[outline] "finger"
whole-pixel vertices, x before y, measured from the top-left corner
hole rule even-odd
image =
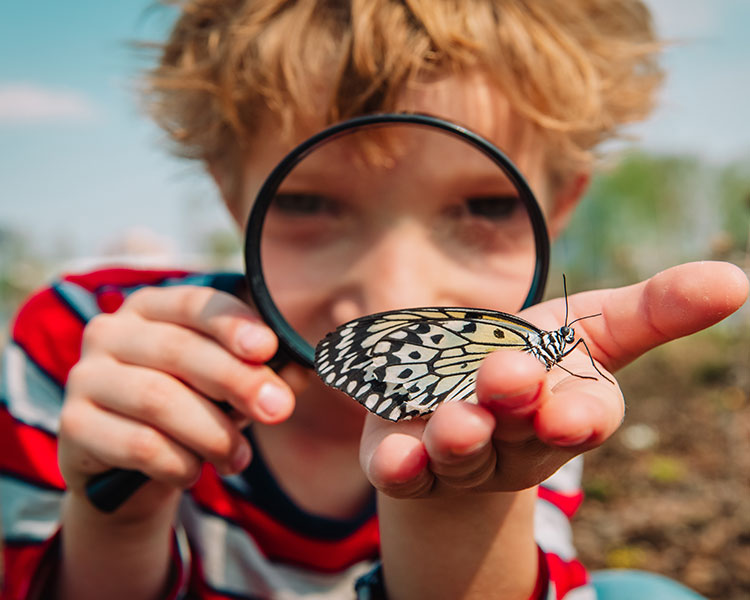
[[[224,474],[237,472],[245,468],[250,461],[251,453],[249,444],[231,418],[220,410],[216,404],[165,373],[142,367],[120,364],[111,359],[102,358],[80,363],[71,372],[69,380],[74,389],[85,389],[88,398],[95,398],[97,404],[111,412],[133,419],[155,428],[187,448],[193,453],[212,463]],[[85,379],[85,385],[77,386],[78,379]]]
[[[152,478],[183,489],[192,485],[200,475],[200,459],[180,444],[153,428],[108,411],[82,398],[67,397],[61,414],[60,433],[61,439],[60,462],[62,473],[68,484],[77,489],[84,487],[86,477],[113,468],[135,469]]]
[[[395,423],[390,422],[373,415],[367,415],[364,425],[360,447],[360,463],[364,472],[374,487],[387,495],[399,498],[415,498],[426,494],[432,486],[433,477],[428,468],[428,455],[420,439],[425,423],[420,419]]]
[[[495,416],[496,424],[494,435],[496,440],[511,443],[517,443],[535,436],[533,417],[537,410],[543,405],[550,393],[547,383],[547,371],[539,360],[527,353],[503,350],[490,354],[483,362],[479,370],[477,381],[477,396],[480,404]]]
[[[567,377],[553,389],[552,393],[535,414],[534,425],[537,437],[551,446],[563,447],[579,453],[599,445],[611,436],[621,424],[624,416],[624,403],[619,389],[604,382]]]
[[[106,348],[106,353],[120,362],[164,372],[178,378],[213,400],[226,401],[243,414],[264,423],[277,423],[286,419],[292,412],[294,405],[294,396],[286,383],[268,367],[249,364],[241,360],[207,337],[184,327],[162,322],[148,322],[137,316],[130,317],[127,327],[127,335],[123,334],[122,318],[107,316],[88,326],[85,334],[89,340],[95,337],[97,346]]]
[[[215,340],[235,354],[246,360],[254,362],[267,362],[275,353],[279,344],[275,334],[252,310],[248,305],[232,295],[209,288],[194,286],[175,286],[167,288],[145,288],[134,293],[128,298],[123,306],[123,310],[132,311],[150,321],[168,322],[195,330]]]
[[[742,271],[732,264],[720,262],[698,262],[680,265],[666,270],[641,283],[617,289],[587,292],[570,296],[571,319],[602,312],[602,318],[587,319],[575,325],[583,332],[593,356],[609,371],[615,371],[657,345],[697,332],[716,323],[735,311],[746,301],[748,294],[748,280]],[[559,311],[563,310],[563,302],[557,302]]]
[[[496,421],[489,412],[482,407],[466,403],[458,402],[445,404],[439,407],[432,416],[424,429],[423,442],[430,459],[430,470],[443,484],[460,489],[478,487],[492,477],[495,471],[496,457],[491,441]]]

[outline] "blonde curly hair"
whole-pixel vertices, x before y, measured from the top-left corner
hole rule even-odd
[[[188,0],[178,3],[180,14],[158,62],[147,78],[147,96],[153,116],[174,142],[179,155],[205,160],[211,167],[231,173],[253,142],[261,123],[271,112],[289,138],[300,125],[323,115],[327,124],[363,113],[393,110],[402,89],[418,79],[480,68],[508,99],[513,110],[547,137],[549,172],[560,178],[590,166],[596,145],[618,135],[623,125],[644,118],[651,110],[662,75],[657,59],[660,49],[647,8],[641,0]]]

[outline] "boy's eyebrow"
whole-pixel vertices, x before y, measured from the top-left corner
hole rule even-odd
[[[429,175],[434,175],[447,182],[470,182],[475,185],[504,186],[515,188],[502,169],[481,152],[456,141],[456,145],[462,149],[458,152],[448,152],[428,153],[426,162],[422,153],[412,160],[419,161],[410,165],[411,157],[415,154],[407,152],[390,166],[367,165],[361,160],[353,157],[352,152],[346,152],[342,146],[328,149],[322,148],[315,151],[294,167],[287,177],[287,181],[302,184],[316,184],[328,178],[335,180],[341,179],[342,171],[349,177],[361,170],[366,173],[402,168],[405,164],[411,175],[418,176],[422,173]]]
[[[467,187],[475,193],[507,193],[518,194],[517,189],[500,168],[490,163],[480,167],[471,168],[453,164],[449,161],[445,161],[439,168],[432,171],[422,172],[418,170],[412,171],[411,176],[423,180],[424,185],[436,181],[448,188]],[[288,192],[293,189],[299,191],[307,187],[312,187],[324,185],[329,181],[336,186],[344,185],[346,181],[351,181],[353,175],[357,177],[351,168],[341,164],[324,163],[319,166],[307,165],[301,165],[293,170],[280,185],[280,191]]]

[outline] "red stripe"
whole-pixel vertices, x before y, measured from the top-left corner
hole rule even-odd
[[[5,577],[0,595],[3,600],[26,600],[29,596],[30,589],[33,584],[37,588],[45,582],[39,580],[43,567],[46,574],[51,572],[44,567],[52,567],[54,562],[57,562],[57,557],[59,532],[42,544],[18,545],[14,544],[5,546],[3,550],[4,568]],[[48,552],[54,544],[54,552]],[[36,594],[39,589],[35,589],[34,598]]]
[[[33,361],[63,386],[66,381],[69,370],[79,360],[83,325],[80,320],[60,298],[48,287],[38,292],[30,298],[20,310],[14,322],[13,339],[28,352]],[[64,280],[74,283],[91,292],[99,292],[98,302],[101,309],[106,312],[114,312],[122,302],[122,295],[118,288],[140,285],[152,285],[172,277],[184,277],[190,273],[183,271],[143,271],[131,269],[108,269],[81,275],[66,275]]]
[[[546,561],[550,579],[555,585],[556,599],[561,600],[570,590],[587,584],[589,579],[585,568],[580,561],[575,559],[567,561],[552,553],[546,553],[544,556]]]
[[[78,285],[92,293],[96,293],[98,305],[102,312],[111,313],[119,309],[125,297],[121,289],[144,285],[157,285],[168,279],[174,279],[184,278],[192,273],[182,270],[141,270],[121,268],[114,268],[97,271],[85,274],[67,275],[63,279]]]
[[[187,276],[190,272],[182,270],[143,270],[123,268],[113,268],[100,270],[84,274],[72,274],[64,276],[63,279],[74,283],[93,293],[101,288],[106,286],[121,287],[131,287],[141,285],[154,285],[170,278],[179,278]]]
[[[59,470],[57,458],[57,440],[53,435],[15,420],[3,407],[0,411],[0,470],[17,475],[27,480],[61,489],[65,489],[65,484]]]
[[[58,297],[51,289],[45,289],[32,297],[21,309],[16,318],[12,334],[13,338],[29,355],[34,362],[55,379],[59,385],[64,385],[70,368],[79,360],[83,324]]]
[[[537,578],[534,589],[528,600],[546,600],[549,586],[549,574],[546,560],[545,560],[543,551],[537,545],[538,555],[538,567]]]
[[[321,540],[302,535],[292,530],[249,503],[239,503],[237,497],[231,495],[223,486],[212,466],[207,464],[197,485],[191,490],[195,499],[199,504],[212,511],[235,522],[249,533],[269,559],[282,561],[303,566],[317,570],[331,572],[339,571],[360,561],[376,557],[379,549],[379,533],[377,520],[374,516],[352,535],[340,540]]]
[[[572,518],[580,506],[584,498],[583,492],[579,490],[572,492],[563,492],[552,490],[543,486],[539,486],[538,491],[539,498],[546,500],[555,506],[565,514],[568,518]]]

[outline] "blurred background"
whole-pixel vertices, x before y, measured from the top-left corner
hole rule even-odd
[[[22,298],[60,272],[86,269],[106,263],[240,270],[239,241],[208,180],[197,165],[170,158],[158,130],[141,114],[135,89],[139,72],[150,64],[131,42],[162,39],[173,13],[146,0],[101,2],[39,0],[6,4],[0,28],[0,347],[7,338],[7,323]],[[745,308],[715,328],[654,351],[618,374],[628,401],[627,421],[612,441],[588,456],[585,485],[588,498],[573,524],[582,561],[591,568],[624,567],[655,570],[683,581],[709,597],[736,600],[750,597],[750,307]],[[659,32],[672,42],[663,57],[668,76],[658,110],[650,121],[632,128],[633,141],[610,146],[618,158],[605,163],[567,233],[555,246],[549,294],[560,294],[560,272],[566,272],[570,291],[635,282],[676,263],[704,259],[728,260],[750,271],[750,36],[750,3],[745,0],[649,0]]]

